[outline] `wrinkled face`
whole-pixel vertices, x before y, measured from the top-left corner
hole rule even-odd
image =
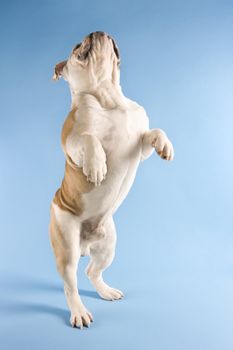
[[[81,91],[93,89],[104,80],[110,80],[114,83],[119,84],[119,70],[120,62],[119,51],[113,39],[107,34],[103,32],[94,32],[85,37],[83,41],[75,46],[68,60],[58,63],[55,68],[54,78],[55,80],[62,76],[66,80],[68,81],[70,86],[73,91]]]

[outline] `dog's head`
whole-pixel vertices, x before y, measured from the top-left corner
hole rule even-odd
[[[96,87],[104,80],[110,80],[115,84],[119,84],[119,75],[120,57],[119,50],[113,38],[104,32],[97,31],[92,33],[85,37],[83,41],[74,47],[68,60],[63,61],[57,64],[55,68],[53,79],[58,80],[61,76],[69,83],[70,87],[73,91],[87,91]]]

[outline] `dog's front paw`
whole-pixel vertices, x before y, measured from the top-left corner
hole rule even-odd
[[[92,158],[88,159],[87,158],[83,164],[83,172],[86,176],[87,177],[87,181],[89,181],[95,184],[95,186],[96,186],[100,185],[103,180],[105,179],[107,172],[107,167],[105,158],[101,157],[93,156]]]
[[[172,160],[174,157],[174,150],[171,142],[166,135],[161,129],[158,129],[154,131],[154,137],[152,143],[152,147],[154,147],[159,156],[163,159],[168,160]]]

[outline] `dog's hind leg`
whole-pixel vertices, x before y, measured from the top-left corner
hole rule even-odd
[[[70,213],[60,209],[57,205],[52,205],[51,210],[50,235],[51,242],[56,259],[57,268],[64,281],[64,289],[68,306],[71,312],[71,316],[70,321],[72,326],[81,328],[84,326],[89,326],[93,318],[90,312],[86,310],[85,306],[84,306],[78,293],[76,271],[81,252],[80,249],[80,226],[76,217]]]
[[[123,293],[119,290],[111,287],[106,284],[103,279],[102,274],[105,269],[110,266],[113,260],[115,253],[116,238],[116,234],[114,222],[112,216],[105,221],[104,227],[106,234],[103,238],[97,241],[90,244],[90,256],[91,260],[88,266],[87,265],[86,273],[92,283],[96,289],[98,293],[103,299],[110,300],[115,300],[123,298]]]

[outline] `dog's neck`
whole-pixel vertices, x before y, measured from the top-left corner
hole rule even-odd
[[[104,80],[94,88],[85,90],[86,91],[74,91],[71,87],[71,95],[72,101],[71,108],[77,107],[79,103],[80,98],[85,94],[90,94],[96,97],[101,105],[103,109],[110,109],[119,108],[123,110],[125,110],[127,106],[126,98],[125,97],[122,92],[120,84],[115,84],[110,80]]]

